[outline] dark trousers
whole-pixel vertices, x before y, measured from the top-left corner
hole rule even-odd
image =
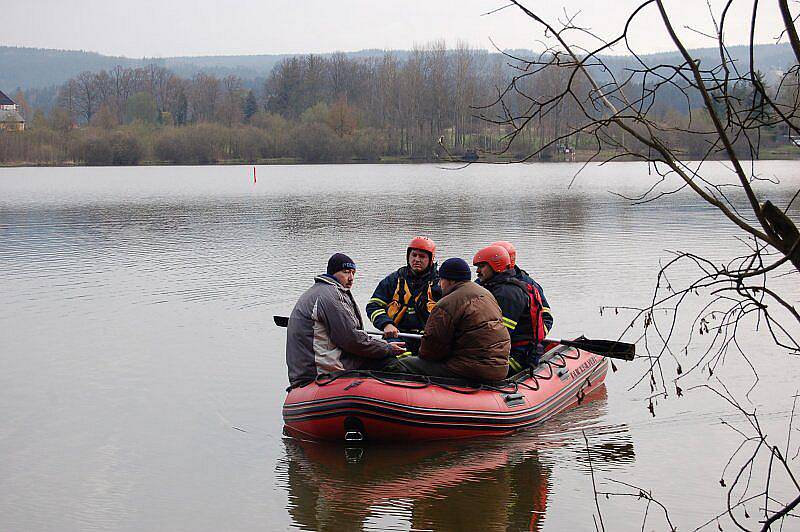
[[[461,378],[459,375],[451,371],[442,363],[433,361],[426,360],[416,356],[407,356],[407,357],[396,359],[385,366],[382,371],[400,373],[406,373],[438,377]]]
[[[531,343],[523,345],[511,347],[510,357],[509,376],[513,375],[526,368],[530,367],[535,368],[538,366],[541,356],[541,344],[537,345]]]

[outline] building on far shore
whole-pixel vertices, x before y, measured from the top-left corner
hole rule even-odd
[[[25,127],[25,121],[21,114],[19,113],[18,108],[14,101],[10,99],[7,95],[0,91],[0,130],[7,131],[23,131]]]

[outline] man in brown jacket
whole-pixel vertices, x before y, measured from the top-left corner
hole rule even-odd
[[[440,283],[443,295],[431,312],[427,321],[418,357],[406,357],[393,362],[384,370],[434,376],[464,378],[481,381],[498,381],[504,379],[508,373],[510,338],[507,328],[502,324],[502,313],[496,301],[489,291],[470,281],[471,273],[468,264],[460,258],[452,258],[445,261],[439,269]]]

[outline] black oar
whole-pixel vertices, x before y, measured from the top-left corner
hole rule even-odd
[[[634,359],[635,355],[635,344],[609,340],[588,339],[584,338],[581,339],[569,340],[546,338],[543,342],[548,342],[555,343],[572,347],[597,354],[607,357],[630,361]],[[275,324],[281,327],[288,327],[289,317],[273,315]],[[400,333],[398,336],[413,339],[421,339],[423,335],[406,333]],[[373,332],[367,331],[369,334],[381,336],[380,332]]]
[[[568,346],[607,357],[630,361],[634,359],[635,353],[635,344],[609,340],[588,339],[584,338],[572,340],[567,340],[546,338],[544,342],[550,342]]]
[[[276,325],[280,327],[288,327],[289,318],[285,316],[280,316],[274,315],[273,318]],[[422,334],[403,333],[399,333],[397,337],[403,338],[419,340],[422,338]],[[368,334],[375,336],[383,336],[383,333],[376,331],[364,331]]]

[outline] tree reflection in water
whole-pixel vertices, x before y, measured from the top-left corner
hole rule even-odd
[[[551,483],[552,466],[540,459],[540,452],[548,447],[574,445],[581,434],[573,425],[572,436],[562,434],[548,437],[535,430],[504,438],[475,440],[460,442],[433,442],[411,445],[345,447],[335,444],[285,439],[286,460],[279,465],[278,478],[286,478],[290,514],[295,526],[311,530],[363,530],[378,521],[380,529],[390,527],[389,523],[414,530],[539,530],[545,517]],[[598,441],[591,444],[590,453],[595,464],[634,461],[634,452],[627,429],[617,430],[614,442]],[[602,412],[596,406],[605,404],[605,388],[576,409],[570,420],[575,426],[589,424]]]

